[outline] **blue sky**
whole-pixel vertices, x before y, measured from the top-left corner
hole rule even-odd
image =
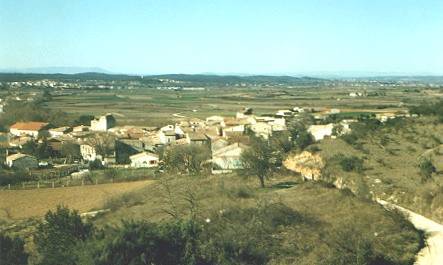
[[[287,74],[329,72],[383,72],[398,73],[443,74],[443,1],[437,0],[268,0],[163,0],[127,1],[65,0],[0,0],[0,68],[20,68],[57,66],[100,67],[115,72],[152,74],[157,73],[220,73]]]

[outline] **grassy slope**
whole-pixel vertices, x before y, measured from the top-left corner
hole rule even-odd
[[[98,226],[115,225],[120,223],[124,219],[159,221],[171,218],[167,211],[177,212],[181,215],[187,215],[190,208],[189,198],[193,198],[199,217],[203,219],[210,217],[218,216],[221,212],[233,209],[244,209],[270,203],[281,202],[312,220],[306,224],[297,224],[290,226],[284,233],[277,235],[282,238],[281,252],[273,258],[272,264],[319,264],[321,260],[328,252],[333,251],[330,244],[334,244],[335,231],[345,228],[353,229],[356,235],[363,234],[372,239],[377,253],[387,253],[393,260],[407,264],[412,261],[419,248],[419,235],[412,227],[401,228],[395,218],[376,204],[360,200],[335,189],[312,183],[300,183],[289,189],[279,189],[275,188],[257,189],[257,181],[253,179],[245,179],[237,175],[226,176],[195,177],[183,176],[166,178],[137,192],[125,195],[118,200],[114,200],[107,203],[106,207],[112,207],[113,211],[100,217],[95,222]],[[282,181],[296,181],[298,177],[290,176],[285,178],[274,179],[269,184],[275,184]]]
[[[429,216],[439,221],[443,221],[443,190],[439,187],[443,184],[442,171],[443,167],[442,160],[443,156],[439,147],[443,138],[443,124],[435,123],[435,120],[428,118],[410,119],[405,124],[397,128],[386,128],[371,134],[359,141],[364,147],[358,150],[341,140],[325,140],[319,144],[322,156],[327,160],[339,153],[349,156],[354,155],[364,159],[364,170],[363,175],[367,183],[377,196],[394,201],[405,207],[410,208],[418,212]],[[423,182],[418,166],[422,157],[430,158],[437,169],[431,180]],[[334,176],[344,177],[346,182],[353,182],[359,174],[351,172],[344,172],[337,164],[329,163],[327,170]]]

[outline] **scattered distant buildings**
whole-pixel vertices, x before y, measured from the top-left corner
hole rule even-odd
[[[350,92],[349,95],[351,97],[355,97],[353,98],[357,97],[361,97],[365,95],[364,94],[360,92]]]

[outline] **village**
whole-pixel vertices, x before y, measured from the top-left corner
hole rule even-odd
[[[54,177],[54,169],[57,177],[79,175],[79,171],[87,173],[89,169],[120,168],[151,168],[158,171],[163,171],[163,157],[164,151],[179,146],[199,146],[209,151],[205,163],[211,164],[211,170],[212,174],[228,173],[242,168],[241,157],[242,152],[248,148],[249,137],[252,135],[266,139],[274,135],[281,135],[290,138],[290,134],[285,134],[288,130],[288,123],[296,121],[303,122],[308,118],[310,122],[305,126],[313,141],[319,141],[325,138],[333,138],[351,132],[351,124],[358,121],[354,119],[330,119],[340,113],[340,109],[324,109],[320,111],[299,107],[294,107],[289,109],[278,110],[274,115],[255,115],[252,108],[244,108],[231,117],[211,116],[204,119],[180,117],[179,121],[159,128],[155,127],[133,126],[129,125],[117,126],[116,117],[110,113],[95,118],[84,124],[73,127],[66,126],[55,127],[48,123],[35,121],[27,122],[17,122],[9,127],[9,133],[2,133],[0,141],[5,151],[3,164],[7,167],[22,174],[29,174],[30,169],[35,173],[42,169],[52,168],[51,175],[42,177],[46,179]],[[406,117],[410,115],[403,113],[378,113],[373,117],[383,122],[399,116]]]

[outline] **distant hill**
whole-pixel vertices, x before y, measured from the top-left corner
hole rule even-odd
[[[54,74],[32,73],[0,73],[0,81],[4,81],[8,82],[15,81],[38,80],[42,79],[63,80],[109,80],[132,81],[136,80],[145,82],[156,81],[159,79],[163,79],[179,81],[183,83],[183,85],[223,85],[230,84],[230,85],[243,83],[248,84],[287,84],[285,85],[323,82],[327,80],[323,79],[307,77],[278,76],[272,76],[258,75],[254,76],[216,75],[205,75],[199,74],[195,75],[179,74],[153,75],[138,76],[134,75],[115,74],[111,74],[95,72],[87,72],[89,73],[67,74]]]
[[[149,78],[166,79],[174,80],[178,81],[194,83],[217,84],[232,84],[247,83],[249,84],[254,83],[267,84],[265,83],[274,84],[298,84],[308,82],[322,82],[327,80],[319,78],[304,77],[282,76],[255,75],[248,76],[226,75],[207,75],[197,74],[193,75],[181,74],[167,74],[165,75],[160,75],[148,76]]]

